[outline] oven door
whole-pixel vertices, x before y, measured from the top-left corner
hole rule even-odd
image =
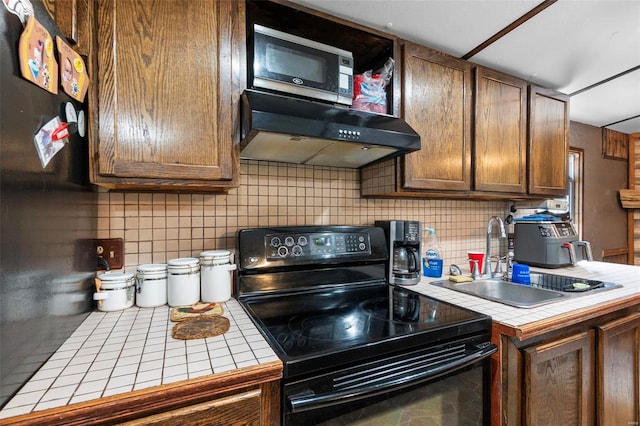
[[[498,348],[489,342],[457,341],[359,365],[284,384],[283,389],[283,422],[287,425],[306,425],[383,424],[388,425],[405,424],[408,418],[421,418],[428,424],[459,424],[480,425],[489,423],[490,402],[489,397],[490,369],[489,358]]]

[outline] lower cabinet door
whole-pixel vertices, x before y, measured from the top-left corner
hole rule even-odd
[[[595,424],[595,348],[594,331],[590,330],[548,343],[538,345],[524,350],[524,425],[580,425],[587,426]]]
[[[134,420],[123,424],[131,426],[138,425],[165,425],[170,426],[179,425],[183,426],[192,425],[261,425],[261,389],[256,389],[234,395],[195,405],[169,411],[163,413]]]
[[[598,328],[598,351],[599,355],[598,370],[598,403],[598,425],[640,425],[640,313],[636,313],[617,320],[612,321]]]

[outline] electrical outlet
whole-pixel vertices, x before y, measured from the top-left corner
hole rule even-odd
[[[124,268],[124,243],[122,238],[111,238],[109,239],[96,239],[96,255],[106,260],[111,270]],[[104,266],[98,263],[98,270],[105,270]]]

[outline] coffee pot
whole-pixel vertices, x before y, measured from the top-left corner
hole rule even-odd
[[[419,257],[417,249],[411,246],[396,246],[393,251],[393,274],[412,274],[419,273]]]
[[[376,221],[374,225],[383,228],[389,250],[389,259],[386,266],[386,273],[387,279],[390,284],[408,285],[415,285],[420,281],[421,273],[420,251],[421,241],[421,223],[416,221],[391,220],[393,221]]]

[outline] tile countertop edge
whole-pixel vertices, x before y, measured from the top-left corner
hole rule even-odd
[[[533,268],[531,270],[588,279],[595,279],[622,284],[622,288],[610,290],[591,295],[586,295],[532,309],[511,307],[506,305],[430,284],[430,282],[449,279],[447,275],[435,279],[424,277],[418,285],[409,287],[422,294],[491,316],[495,324],[502,334],[514,336],[520,340],[524,340],[628,308],[640,305],[640,267],[632,265],[581,261],[576,266],[555,269]]]
[[[240,391],[247,387],[247,382],[254,382],[256,386],[261,383],[280,380],[282,376],[282,362],[278,360],[254,366],[244,367],[234,370],[202,377],[109,396],[41,411],[37,411],[18,416],[0,419],[0,425],[25,425],[68,424],[72,423],[93,424],[126,421],[155,414],[160,411],[166,411],[193,405],[225,396],[230,393]],[[142,407],[144,410],[134,411],[131,407]],[[126,419],[127,413],[132,416]]]

